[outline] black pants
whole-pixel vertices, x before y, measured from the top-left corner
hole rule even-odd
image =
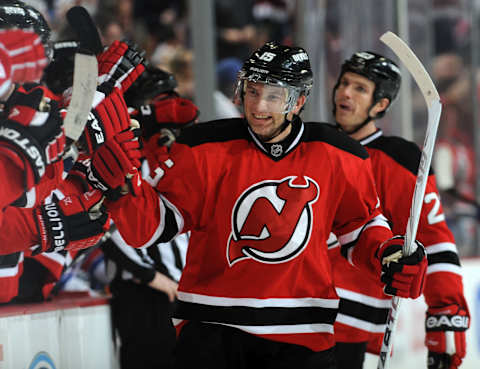
[[[175,354],[175,369],[248,369],[252,368],[273,369],[335,369],[335,359],[333,349],[315,352],[303,346],[267,340],[228,326],[196,322],[188,322],[182,329],[178,338]]]
[[[114,281],[111,285],[113,297],[111,302],[113,326],[120,336],[120,369],[158,369],[171,368],[173,360],[173,351],[175,344],[175,330],[171,321],[172,305],[169,301],[167,295],[146,286],[124,281]]]
[[[337,369],[362,369],[366,351],[367,347],[367,342],[351,343],[337,342],[335,348],[335,353],[337,364]]]

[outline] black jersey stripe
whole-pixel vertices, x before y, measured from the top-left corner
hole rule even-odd
[[[429,254],[427,255],[428,265],[431,265],[441,263],[446,263],[453,264],[459,266],[460,266],[460,261],[457,253],[449,251],[444,251],[444,252]]]
[[[233,306],[234,307],[215,306],[179,301],[178,302],[173,316],[178,319],[204,321],[228,324],[252,326],[288,325],[303,324],[333,324],[336,318],[337,309],[333,309],[318,307],[305,307],[289,308],[276,307],[260,308]]]
[[[379,324],[385,324],[387,320],[389,309],[387,308],[379,308],[371,306],[355,301],[343,298],[341,297],[339,307],[339,313],[349,316],[378,325]]]

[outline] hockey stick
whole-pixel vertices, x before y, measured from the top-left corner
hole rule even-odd
[[[97,85],[98,71],[98,67],[96,58],[93,54],[101,52],[101,41],[96,27],[87,10],[80,6],[75,6],[68,10],[66,16],[69,23],[76,34],[80,42],[80,49],[75,55],[75,61],[73,81],[72,95],[71,99],[64,122],[65,132],[67,137],[74,142],[78,140],[84,129],[92,104]]]
[[[380,38],[397,56],[401,60],[412,76],[423,95],[428,109],[428,123],[416,181],[407,225],[404,245],[403,250],[404,255],[410,255],[416,249],[415,240],[427,182],[433,153],[438,126],[442,108],[439,95],[428,73],[416,56],[406,43],[392,32],[386,32]],[[392,342],[393,332],[397,322],[398,318],[401,297],[394,296],[392,300],[392,305],[388,316],[377,368],[384,369],[388,367]]]

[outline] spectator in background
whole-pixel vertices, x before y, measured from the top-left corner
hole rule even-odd
[[[295,7],[295,2],[291,0],[255,0],[252,11],[255,22],[255,26],[257,30],[257,35],[254,40],[254,48],[261,46],[264,42],[275,41],[286,44],[290,43],[289,37],[290,37],[293,18],[293,11]]]
[[[236,58],[227,58],[221,60],[218,64],[216,69],[218,88],[214,93],[214,100],[216,112],[216,119],[230,118],[235,117],[240,117],[240,113],[237,107],[233,102],[234,91],[238,73],[242,66],[242,62]]]
[[[217,59],[220,60],[227,57],[235,57],[243,60],[247,59],[253,49],[252,44],[256,36],[253,16],[252,11],[254,0],[245,0],[241,2],[233,0],[215,0],[215,14],[217,37]]]
[[[98,27],[102,43],[105,46],[111,45],[115,40],[122,40],[125,35],[124,31],[121,25],[115,17],[108,14],[103,13],[99,13],[95,18],[95,22]]]
[[[469,78],[469,72],[460,55],[453,50],[435,56],[433,66],[433,75],[443,103],[441,120],[439,127],[438,140],[433,161],[433,165],[437,176],[438,186],[445,204],[445,214],[457,242],[460,256],[472,256],[475,252],[475,236],[477,220],[477,207],[472,204],[475,196],[475,173],[474,152],[471,132],[473,132],[471,99],[469,97],[471,88]]]

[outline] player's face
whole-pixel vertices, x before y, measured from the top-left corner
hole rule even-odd
[[[351,131],[367,119],[373,100],[373,95],[375,88],[375,83],[360,75],[346,71],[342,76],[334,98],[336,108],[335,117],[336,122],[347,132]]]
[[[294,113],[297,114],[305,101],[305,96],[300,96],[294,109],[286,115],[284,111],[286,104],[288,92],[286,88],[247,81],[244,92],[244,108],[245,116],[252,131],[262,139],[267,139],[273,136],[280,130],[286,116],[291,121]],[[279,141],[288,135],[289,130],[285,130],[280,136],[275,137],[275,141]]]

